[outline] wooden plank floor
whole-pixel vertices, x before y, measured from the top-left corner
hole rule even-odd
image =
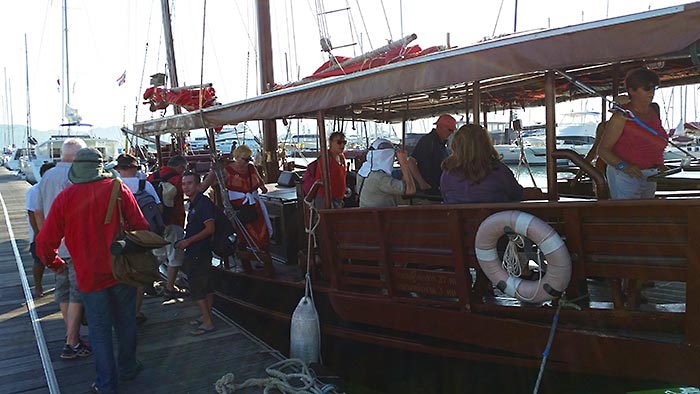
[[[217,314],[215,323],[218,331],[198,337],[190,337],[188,321],[198,316],[198,309],[188,298],[164,302],[161,297],[145,298],[142,310],[149,319],[138,328],[138,344],[137,356],[145,368],[134,381],[120,384],[119,393],[214,393],[214,383],[228,372],[234,373],[237,384],[254,377],[266,378],[265,368],[283,359],[283,355],[268,346],[226,318]],[[12,231],[29,284],[33,289],[32,262],[28,250],[25,196],[29,184],[18,179],[4,167],[0,167],[0,195],[6,208],[0,208],[0,393],[50,393],[21,280],[10,234]],[[53,302],[54,275],[47,269],[43,277],[44,297],[33,301],[52,367],[61,393],[88,393],[95,376],[93,357],[73,360],[63,360],[59,357],[64,341],[64,326],[57,304]],[[81,335],[88,337],[88,327],[81,327]],[[262,392],[251,388],[237,392],[245,393]]]

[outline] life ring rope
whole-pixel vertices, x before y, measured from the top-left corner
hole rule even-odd
[[[517,211],[502,211],[492,215],[482,222],[477,231],[475,242],[475,254],[483,271],[492,283],[502,292],[526,302],[541,302],[560,297],[568,285],[571,275],[571,261],[568,251],[564,242],[554,229],[545,222],[529,213]],[[514,274],[520,274],[520,267],[515,245],[510,244],[517,243],[516,236],[524,237],[532,240],[538,247],[538,263],[542,268],[543,264],[540,252],[544,255],[547,262],[547,271],[539,276],[538,280],[525,280]],[[498,240],[505,234],[509,236],[510,255],[506,257],[509,261],[499,259],[496,247]],[[517,269],[513,266],[517,264]]]

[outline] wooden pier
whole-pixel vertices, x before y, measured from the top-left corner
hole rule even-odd
[[[58,305],[53,302],[54,274],[47,268],[43,279],[44,297],[32,300],[31,291],[33,287],[32,260],[30,255],[25,206],[25,193],[30,186],[3,167],[0,168],[0,393],[89,393],[95,374],[93,357],[65,361],[59,357],[64,341],[65,331]],[[120,383],[119,393],[216,393],[214,383],[228,373],[234,373],[236,383],[241,383],[250,378],[267,378],[266,368],[285,359],[284,355],[270,347],[221,314],[215,313],[216,331],[202,336],[194,337],[188,334],[193,328],[187,323],[198,316],[198,309],[188,298],[164,301],[162,297],[145,298],[142,309],[148,319],[138,327],[138,342],[137,357],[145,367],[134,381]],[[241,393],[263,392],[259,387],[235,391]],[[88,327],[82,326],[81,336],[88,337]],[[323,385],[317,381],[318,388]]]

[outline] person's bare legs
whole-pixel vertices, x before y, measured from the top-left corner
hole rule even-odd
[[[205,329],[210,330],[214,328],[211,311],[211,306],[209,299],[209,295],[201,300],[196,301],[202,315],[202,323],[200,327]]]
[[[168,266],[167,269],[167,278],[166,289],[169,291],[175,291],[174,284],[175,286],[175,281],[177,277],[178,269],[180,267],[176,267]]]
[[[59,306],[62,317],[64,321],[64,325],[67,330],[68,324],[68,318],[67,320],[68,313],[68,309],[69,303],[67,302],[62,302],[58,304],[60,305]]]
[[[66,325],[66,330],[67,340],[66,342],[72,346],[78,345],[80,338],[79,336],[80,330],[81,319],[83,308],[82,304],[76,303],[67,303],[67,312],[64,318]]]
[[[42,284],[44,269],[45,271],[45,266],[42,264],[33,263],[33,276],[35,285],[35,289],[33,295],[36,299],[37,298],[43,297],[43,288]]]

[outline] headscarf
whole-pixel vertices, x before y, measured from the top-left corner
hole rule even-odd
[[[371,144],[370,149],[367,154],[365,161],[358,172],[359,175],[365,178],[368,177],[371,171],[383,171],[391,176],[394,160],[394,147],[390,140],[379,138]]]

